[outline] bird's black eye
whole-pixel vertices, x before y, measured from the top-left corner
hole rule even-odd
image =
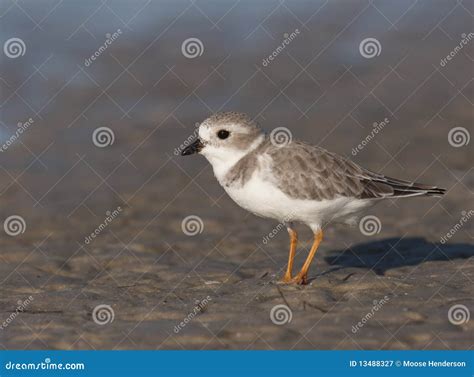
[[[219,130],[217,134],[217,136],[221,139],[225,139],[229,137],[230,133],[229,131],[225,130]]]

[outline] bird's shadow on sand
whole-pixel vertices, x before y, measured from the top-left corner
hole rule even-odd
[[[344,268],[351,267],[371,269],[379,275],[384,275],[387,270],[394,268],[406,266],[413,266],[430,261],[446,261],[456,259],[465,259],[474,256],[474,245],[463,243],[456,243],[442,244],[429,242],[422,238],[389,238],[372,242],[358,244],[346,250],[332,251],[324,259],[329,265],[334,266],[322,274],[324,274]]]

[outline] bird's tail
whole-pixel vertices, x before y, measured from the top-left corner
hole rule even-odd
[[[369,178],[371,179],[366,181],[366,190],[370,192],[373,196],[371,197],[395,197],[430,196],[439,197],[445,194],[447,190],[438,187],[416,182],[412,182],[379,175],[375,175]]]
[[[385,177],[387,181],[385,183],[393,188],[393,197],[425,196],[433,196],[440,197],[446,193],[446,189],[435,186],[427,185],[422,183],[405,181],[388,177]]]
[[[398,197],[419,196],[431,196],[440,197],[446,193],[446,189],[437,187],[435,186],[431,186],[414,182],[410,185],[405,186],[397,185],[392,186],[394,190],[393,197]]]

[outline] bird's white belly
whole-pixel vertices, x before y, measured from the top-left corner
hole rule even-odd
[[[226,191],[233,200],[241,207],[259,216],[272,218],[284,222],[295,221],[305,223],[314,230],[318,229],[325,223],[334,221],[337,222],[342,218],[346,222],[352,222],[357,218],[357,214],[371,204],[369,201],[358,199],[341,197],[336,199],[319,201],[315,200],[311,200],[295,199],[288,196],[269,181],[262,179],[258,174],[254,174],[250,180],[245,183],[242,187],[225,187]]]
[[[230,197],[241,207],[259,216],[276,219],[280,221],[287,222],[293,221],[302,222],[314,229],[320,228],[322,224],[331,221],[338,221],[340,217],[350,221],[354,216],[368,205],[368,201],[350,198],[339,198],[331,200],[325,200],[321,201],[296,199],[289,197],[270,182],[261,178],[258,174],[254,174],[251,179],[241,187],[230,186],[224,188]]]
[[[259,216],[273,218],[280,220],[284,220],[291,216],[293,210],[291,197],[289,198],[277,188],[269,183],[258,178],[258,175],[255,175],[241,187],[237,187],[233,186],[225,188],[230,197],[241,207]]]

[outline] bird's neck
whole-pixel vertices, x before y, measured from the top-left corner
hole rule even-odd
[[[240,160],[253,151],[264,141],[265,137],[264,135],[260,135],[247,149],[241,150],[226,148],[210,149],[203,153],[212,166],[215,175],[218,181],[222,184],[226,175]]]

